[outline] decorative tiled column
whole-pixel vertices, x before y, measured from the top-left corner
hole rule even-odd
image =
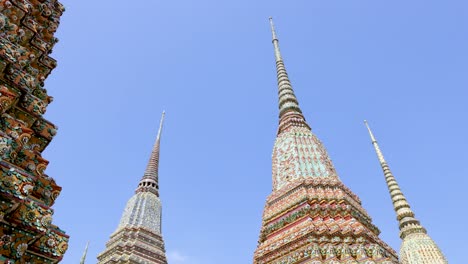
[[[44,81],[56,65],[56,61],[49,56],[58,40],[53,36],[59,25],[59,20],[64,10],[63,5],[54,0],[0,0],[0,213],[0,263],[59,263],[68,247],[68,237],[63,230],[52,224],[53,205],[61,190],[54,180],[44,173],[49,162],[40,155],[55,135],[57,130],[56,126],[42,117],[52,100],[44,86]]]

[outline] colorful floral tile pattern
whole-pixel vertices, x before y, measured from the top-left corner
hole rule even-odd
[[[56,133],[56,127],[42,117],[52,99],[44,88],[44,81],[56,65],[56,61],[48,56],[57,40],[54,35],[59,23],[60,17],[65,10],[57,0],[0,0],[0,210],[0,263],[59,263],[68,246],[68,236],[61,230],[52,224],[53,211],[51,207],[60,193],[61,189],[52,178],[43,173],[49,162],[43,158],[41,154]]]
[[[400,250],[400,260],[402,264],[417,264],[421,263],[426,264],[446,264],[448,263],[439,247],[436,244],[427,234],[423,233],[415,233],[407,236],[403,241]]]

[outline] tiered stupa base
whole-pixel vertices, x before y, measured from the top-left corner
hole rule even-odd
[[[371,219],[361,205],[359,198],[355,195],[336,177],[325,177],[296,180],[288,184],[268,197],[263,216],[263,222],[259,245],[254,256],[254,264],[331,263],[383,263],[387,264],[398,263],[397,253],[381,240],[378,236],[379,230],[371,223]]]
[[[98,256],[99,262],[101,264],[167,264],[165,253],[164,245],[162,237],[146,230],[140,227],[136,228],[124,227],[126,228],[122,228],[112,235],[106,246],[106,250]]]

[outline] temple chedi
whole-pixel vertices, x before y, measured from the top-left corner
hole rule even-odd
[[[379,229],[375,226],[356,195],[342,183],[323,145],[312,132],[302,113],[287,74],[280,52],[278,39],[271,18],[270,18],[276,62],[279,100],[279,125],[272,155],[273,190],[267,199],[263,214],[262,226],[258,246],[254,254],[254,264],[286,264],[299,263],[303,264],[336,263],[386,263],[398,263],[397,253],[379,238]]]
[[[158,174],[160,146],[160,140],[164,118],[164,112],[163,112],[157,137],[145,172],[135,192],[135,194],[128,202],[116,231],[112,235],[106,245],[106,249],[102,253],[98,255],[98,263],[103,264],[117,263],[122,264],[167,264],[164,244],[161,232],[161,203],[159,197]]]
[[[68,237],[63,230],[52,224],[53,209],[51,208],[62,190],[45,172],[48,162],[41,154],[56,134],[57,127],[43,117],[47,107],[52,100],[44,86],[44,81],[56,66],[56,61],[49,56],[58,40],[54,36],[65,8],[57,0],[0,0],[0,263],[59,263],[68,247]]]
[[[444,264],[448,263],[441,251],[434,241],[428,236],[426,230],[415,217],[415,216],[390,169],[369,126],[365,120],[365,123],[368,130],[379,161],[383,171],[397,217],[400,231],[400,237],[402,240],[402,244],[400,250],[400,260],[401,264]]]

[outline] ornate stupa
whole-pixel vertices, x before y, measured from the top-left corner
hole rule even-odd
[[[54,36],[65,8],[57,0],[0,0],[0,263],[59,263],[68,247],[68,237],[63,230],[52,224],[53,206],[61,191],[61,187],[57,185],[54,179],[46,174],[45,170],[49,162],[42,157],[42,153],[56,134],[57,127],[43,117],[48,105],[52,100],[44,86],[44,82],[57,64],[55,60],[49,56],[58,39]]]
[[[397,217],[400,231],[400,237],[402,240],[400,251],[400,260],[401,264],[444,264],[448,263],[441,251],[434,241],[428,236],[426,230],[415,217],[415,215],[410,206],[406,198],[403,194],[385,159],[375,138],[366,120],[365,123],[368,130],[379,161],[383,171],[388,188]]]
[[[342,183],[323,145],[313,133],[301,110],[286,71],[279,47],[279,42],[272,21],[270,17],[277,71],[279,102],[279,125],[272,155],[272,167],[273,189],[266,202],[258,246],[254,254],[253,264],[314,263],[398,263],[397,253],[379,238],[380,231],[372,222],[371,218],[362,206],[359,197]]]
[[[98,257],[98,263],[103,264],[117,263],[122,264],[138,263],[139,264],[167,264],[164,244],[161,231],[161,202],[159,198],[158,172],[159,164],[160,140],[164,118],[164,112],[163,112],[157,137],[153,147],[147,167],[134,195],[128,202],[121,218],[118,228],[111,236],[106,245],[106,249]]]

